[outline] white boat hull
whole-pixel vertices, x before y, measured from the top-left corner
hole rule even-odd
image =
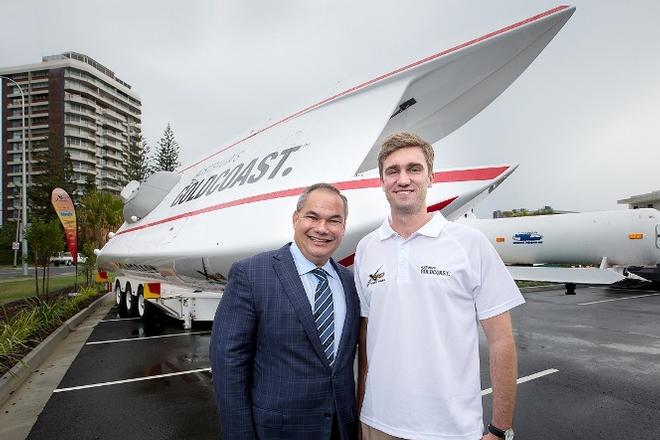
[[[348,264],[359,239],[378,225],[387,213],[385,200],[379,187],[376,158],[378,146],[383,137],[400,129],[416,132],[435,143],[469,120],[507,88],[534,59],[571,16],[573,8],[561,6],[487,34],[392,71],[310,106],[239,139],[207,157],[180,170],[180,175],[164,176],[168,184],[156,190],[148,182],[131,193],[125,210],[126,222],[100,252],[97,262],[102,270],[118,271],[147,279],[161,279],[173,283],[212,289],[222,283],[232,262],[260,251],[280,246],[292,238],[291,216],[297,197],[304,187],[317,182],[330,182],[341,188],[349,199],[348,229],[335,258]],[[459,215],[492,190],[516,168],[508,166],[454,171],[437,175],[439,181],[429,192],[428,202],[448,216]]]

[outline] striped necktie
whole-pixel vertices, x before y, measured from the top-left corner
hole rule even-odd
[[[333,296],[328,281],[326,272],[321,268],[316,268],[310,272],[317,278],[318,282],[315,292],[315,297],[314,318],[319,334],[321,343],[326,356],[332,366],[335,358],[334,351],[334,317]]]

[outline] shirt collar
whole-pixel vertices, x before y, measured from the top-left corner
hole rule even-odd
[[[448,222],[442,214],[438,211],[434,213],[434,214],[431,220],[421,227],[416,233],[422,235],[434,238],[439,236],[441,232],[444,227]]]
[[[410,237],[417,235],[424,235],[430,237],[438,237],[447,222],[448,222],[439,211],[434,213],[434,214],[430,221],[425,224]],[[392,217],[388,216],[381,225],[378,230],[378,236],[381,241],[385,240],[397,234],[393,229],[390,223]]]
[[[290,251],[293,257],[294,261],[298,274],[301,276],[310,272],[317,267],[315,264],[310,261],[304,256],[295,242],[294,240],[290,246]],[[334,278],[336,277],[336,272],[329,259],[322,267],[328,275]]]
[[[392,228],[390,224],[390,216],[387,216],[381,225],[378,230],[379,239],[382,241],[387,239],[391,237],[397,233],[392,229]]]

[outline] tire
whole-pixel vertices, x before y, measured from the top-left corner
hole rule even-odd
[[[115,285],[114,294],[115,292],[115,300],[118,307],[120,315],[125,309],[125,300],[119,281],[117,281]]]
[[[72,265],[72,261],[71,260],[67,260],[66,262],[66,266],[70,266]]]
[[[143,288],[142,284],[138,288],[137,299],[136,297],[136,303],[137,315],[142,319],[148,319],[151,314],[151,304],[144,299]]]
[[[61,264],[57,261],[56,261],[52,263],[55,265],[53,266],[57,267]]]
[[[126,289],[124,293],[124,306],[125,304],[124,311],[126,316],[129,317],[135,316],[136,312],[136,298],[132,294],[132,290],[130,284],[127,284]]]

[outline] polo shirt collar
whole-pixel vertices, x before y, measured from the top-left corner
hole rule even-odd
[[[448,222],[440,212],[435,212],[431,220],[424,225],[414,233],[413,233],[411,237],[419,234],[430,237],[438,237],[444,227]],[[378,236],[381,241],[385,240],[397,234],[392,228],[390,224],[391,218],[389,215],[381,225],[378,230]]]
[[[444,227],[448,222],[440,212],[435,212],[431,220],[421,227],[416,233],[417,234],[423,235],[434,238],[439,236],[441,232]]]

